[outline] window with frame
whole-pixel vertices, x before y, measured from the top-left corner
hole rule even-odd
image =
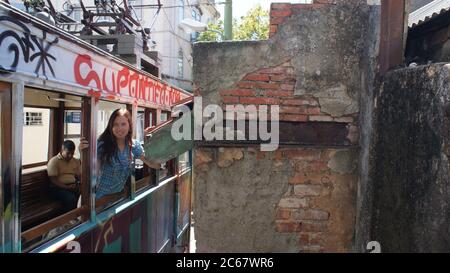
[[[76,226],[82,222],[83,211],[82,207],[78,207],[78,199],[80,195],[75,193],[71,207],[66,206],[60,195],[56,194],[56,190],[60,187],[69,191],[69,187],[78,192],[82,188],[74,186],[80,181],[81,173],[70,174],[70,182],[57,163],[51,165],[52,171],[50,175],[50,161],[58,163],[62,144],[67,138],[67,133],[72,133],[73,137],[79,136],[82,122],[81,117],[82,110],[81,105],[82,98],[61,93],[25,87],[24,94],[24,122],[22,144],[22,165],[20,187],[20,197],[22,250],[27,250],[46,240],[51,239]],[[68,113],[72,113],[70,122],[77,122],[78,130],[68,126]],[[81,169],[78,159],[80,155],[74,155],[76,159],[69,161]],[[77,144],[74,149],[77,150]]]
[[[185,171],[186,170],[191,167],[190,152],[191,151],[188,151],[178,156],[178,171],[181,172]]]
[[[97,132],[96,139],[98,140],[101,135],[104,131],[108,129],[108,123],[111,116],[114,111],[118,109],[127,109],[127,105],[119,103],[100,100],[98,103],[98,109]],[[97,211],[102,211],[130,197],[131,187],[130,188],[131,176],[129,176],[123,187],[122,191],[115,193],[106,195],[96,200],[95,206]],[[101,163],[97,161],[98,171],[97,178],[99,179],[98,175],[101,171]],[[100,157],[98,150],[97,146],[97,157]],[[100,183],[97,179],[97,185]],[[130,130],[134,130],[131,127]]]
[[[192,19],[196,21],[201,22],[201,15],[200,11],[196,8],[192,8],[191,13]],[[199,32],[192,32],[190,37],[191,43],[196,42],[200,34]]]
[[[169,160],[168,162],[164,163],[164,167],[163,169],[159,171],[159,175],[158,178],[160,181],[169,176],[174,174],[174,165],[173,167],[174,160]],[[160,123],[162,123],[168,120],[170,113],[171,112],[166,111],[162,111],[160,117]]]
[[[22,164],[25,168],[42,166],[46,164],[49,158],[50,127],[51,115],[51,108],[46,108],[24,107],[24,121],[22,145],[23,149],[22,158]]]
[[[136,186],[136,190],[139,191],[146,188],[150,186],[156,185],[155,171],[144,164],[142,160],[136,158],[135,165],[135,172]],[[156,110],[152,109],[138,108],[136,122],[136,139],[140,141],[143,146],[146,138],[144,129],[155,125],[155,119]]]

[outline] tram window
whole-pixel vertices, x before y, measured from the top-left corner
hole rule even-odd
[[[179,154],[178,161],[178,168],[180,172],[181,172],[185,170],[191,166],[190,158],[189,155],[189,151],[188,151],[184,153],[180,155]]]
[[[48,166],[49,160],[60,155],[62,143],[67,139],[78,140],[81,130],[81,98],[56,92],[52,92],[26,87],[24,95],[23,139],[22,148],[22,172],[20,186],[20,201],[22,236],[22,249],[27,249],[62,233],[80,223],[81,208],[76,208],[79,194],[75,193],[76,178],[82,175],[78,173],[57,175],[53,178],[48,177]],[[69,203],[55,192],[60,189],[68,191],[73,185],[73,200]],[[80,167],[79,161],[74,159],[70,164]],[[74,113],[72,119],[68,120],[69,113]],[[68,182],[69,176],[74,180]],[[74,158],[79,158],[78,153]],[[55,185],[52,179],[56,179]],[[78,122],[75,126],[73,121]],[[59,167],[54,168],[59,171]]]
[[[159,181],[160,181],[169,176],[174,174],[173,161],[174,160],[171,160],[165,163],[165,168],[159,171],[159,178],[158,176]],[[170,115],[170,112],[166,111],[162,111],[160,117],[160,123],[167,121]]]
[[[138,108],[136,120],[136,139],[140,141],[142,143],[144,142],[144,138],[145,120],[145,109],[141,108]]]
[[[78,147],[80,143],[81,133],[81,110],[65,110],[64,119],[64,140],[70,140],[74,142],[76,147]],[[76,158],[80,158],[80,154],[78,149],[75,149],[75,152],[74,157]]]
[[[156,180],[154,175],[155,171],[144,164],[140,159],[136,159],[135,172],[136,186],[136,190],[138,191],[148,187],[148,186],[152,186],[156,184]],[[136,139],[140,141],[142,145],[144,145],[145,139],[145,135],[144,130],[148,127],[154,126],[153,120],[154,114],[157,111],[153,109],[138,108],[136,122]]]
[[[35,170],[42,169],[46,165],[49,158],[50,125],[51,109],[28,107],[24,107],[24,123],[23,130],[22,151],[23,149],[22,158],[22,164],[25,169],[30,169]]]
[[[167,112],[161,112],[160,121],[161,123],[167,121],[168,119],[168,117],[169,113]]]
[[[100,183],[106,183],[109,181],[106,175],[101,177],[98,175],[97,186],[97,197],[99,197],[96,201],[97,210],[101,210],[105,209],[130,196],[130,177],[126,178],[126,182],[123,187],[122,191],[112,194],[106,194],[99,191]],[[97,134],[96,139],[98,140],[103,132],[107,129],[109,120],[115,110],[120,109],[127,109],[127,105],[118,103],[111,102],[100,100],[98,104],[98,111]],[[100,162],[96,162],[99,168],[99,174],[104,170],[100,165]],[[132,130],[132,128],[129,129]]]

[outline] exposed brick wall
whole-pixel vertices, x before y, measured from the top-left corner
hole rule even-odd
[[[246,148],[222,148],[218,150],[207,148],[196,149],[194,159],[196,163],[195,182],[206,180],[215,191],[214,195],[198,195],[197,204],[208,209],[209,207],[217,209],[217,215],[228,222],[242,221],[241,225],[250,224],[263,228],[264,235],[256,233],[247,234],[245,240],[255,243],[253,251],[261,251],[259,246],[264,244],[264,240],[278,240],[286,236],[293,238],[296,252],[350,252],[355,216],[355,208],[352,200],[356,190],[356,168],[357,154],[350,149],[304,148],[281,148],[273,152],[261,152],[258,148],[248,147]],[[271,199],[267,198],[263,205],[258,206],[258,213],[248,200],[243,200],[239,195],[248,191],[253,195],[260,195],[264,192],[270,192]],[[231,173],[240,172],[242,176],[237,184],[230,181],[217,181],[214,177],[218,174]],[[228,207],[237,201],[247,205],[239,206],[239,211],[247,217],[241,220],[235,219],[236,215],[222,206]],[[246,251],[237,244],[230,243],[221,249],[227,251]],[[344,164],[341,159],[342,153],[350,155]],[[280,251],[275,247],[263,251]],[[213,250],[200,247],[201,252]],[[197,222],[198,227],[202,226],[207,223]],[[240,240],[233,237],[228,240]]]
[[[276,66],[259,69],[246,75],[234,85],[234,88],[219,91],[221,99],[223,105],[233,105],[237,104],[250,105],[280,105],[280,121],[299,122],[327,122],[348,123],[348,138],[350,142],[354,144],[358,143],[359,137],[359,132],[357,124],[358,118],[358,113],[340,117],[334,117],[321,111],[320,105],[318,99],[311,95],[294,95],[294,91],[296,80],[293,67],[289,61]]]
[[[349,174],[339,174],[329,166],[330,158],[335,154],[337,150],[331,149],[283,149],[276,152],[277,154],[286,158],[290,161],[293,168],[293,175],[289,180],[290,187],[278,204],[275,219],[277,231],[281,233],[294,233],[298,235],[299,243],[299,248],[301,252],[337,252],[348,251],[348,242],[350,241],[351,217],[354,213],[351,207],[347,207],[343,203],[341,208],[332,207],[332,196],[341,191],[342,185],[338,185],[337,180],[348,179],[348,181],[356,181],[356,176]],[[342,207],[346,207],[348,214],[345,220],[350,222],[337,224],[342,218]],[[351,189],[347,194],[355,190],[355,184],[349,183],[347,190]],[[339,231],[343,231],[344,236],[336,236]]]
[[[334,6],[335,1],[322,1],[312,4],[272,4],[270,41],[222,43],[197,44],[194,48],[194,76],[197,88],[196,95],[203,96],[203,104],[236,105],[278,105],[280,109],[280,121],[287,131],[280,130],[280,135],[294,134],[320,136],[323,128],[328,126],[347,127],[347,138],[353,146],[346,143],[315,145],[296,142],[272,152],[261,152],[259,145],[242,148],[243,142],[215,143],[198,143],[194,152],[195,208],[197,251],[205,252],[350,252],[355,231],[357,185],[358,179],[359,109],[359,97],[363,75],[359,74],[362,65],[360,51],[346,50],[347,44],[357,44],[356,48],[364,49],[366,28],[356,26],[359,20],[344,27],[341,18],[366,18],[367,10],[348,5],[340,9]],[[342,39],[337,43],[326,44],[324,37],[339,34]],[[318,16],[321,24],[309,26]],[[290,128],[312,128],[309,132]],[[285,20],[292,16],[301,21]],[[302,32],[305,23],[309,32]]]

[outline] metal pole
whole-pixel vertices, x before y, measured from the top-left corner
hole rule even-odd
[[[232,40],[233,36],[232,31],[232,0],[226,0],[225,4],[224,17],[224,26],[225,40]]]

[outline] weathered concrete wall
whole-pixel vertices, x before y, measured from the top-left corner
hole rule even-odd
[[[375,77],[377,35],[370,24],[378,20],[379,6],[367,5],[367,1],[322,1],[312,5],[273,4],[271,12],[271,38],[266,41],[246,42],[202,43],[194,45],[194,72],[195,94],[203,97],[203,104],[280,105],[280,122],[317,124],[319,126],[325,123],[346,125],[347,141],[331,148],[320,146],[300,147],[286,147],[275,152],[261,153],[250,148],[196,148],[194,161],[195,173],[195,189],[194,212],[197,246],[199,252],[300,252],[348,252],[354,250],[356,210],[359,203],[357,193],[359,174],[359,119],[371,114],[360,115],[361,103]],[[368,231],[362,229],[360,238],[366,239]],[[365,188],[360,191],[362,196],[367,192]],[[364,129],[367,137],[371,131]],[[367,153],[363,159],[368,160]]]
[[[359,179],[357,190],[357,211],[354,246],[353,252],[366,252],[367,243],[371,241],[371,222],[373,198],[373,183],[372,174],[374,170],[373,166],[374,164],[371,155],[373,153],[374,141],[373,137],[374,133],[373,118],[374,113],[375,95],[379,84],[378,69],[378,60],[380,44],[380,26],[381,10],[380,6],[371,6],[369,16],[369,30],[367,34],[367,45],[363,60],[364,65],[367,69],[366,75],[361,92],[359,125],[360,131]]]
[[[450,90],[448,82],[450,78],[449,65],[436,64],[393,71],[386,75],[378,97],[376,122],[377,132],[375,147],[375,170],[373,174],[374,187],[374,208],[372,238],[381,243],[382,252],[450,252],[450,202],[449,145],[450,133],[449,120]]]
[[[324,251],[339,252],[348,252],[351,248],[355,215],[355,202],[357,178],[355,174],[357,167],[357,151],[353,149],[338,149],[290,148],[280,149],[275,152],[260,152],[258,148],[197,148],[195,152],[195,232],[198,252],[320,252]]]

